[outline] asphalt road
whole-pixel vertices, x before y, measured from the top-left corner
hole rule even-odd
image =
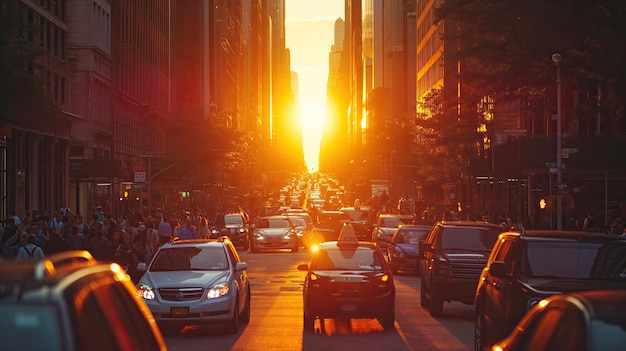
[[[396,275],[396,315],[395,330],[384,331],[377,320],[341,320],[325,319],[322,324],[316,320],[315,331],[303,332],[302,295],[302,285],[305,273],[296,269],[299,264],[309,263],[310,253],[305,250],[295,253],[287,251],[252,253],[240,253],[242,260],[247,261],[252,292],[250,323],[241,326],[241,331],[235,335],[225,334],[220,326],[186,327],[178,336],[169,336],[165,339],[169,350],[180,351],[209,350],[321,350],[325,351],[340,350],[366,351],[371,350],[399,351],[406,350],[455,350],[471,350],[473,337],[473,307],[457,303],[444,304],[444,316],[435,319],[419,306],[420,277],[410,275]]]

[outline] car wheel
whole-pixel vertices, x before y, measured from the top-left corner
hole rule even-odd
[[[484,346],[483,329],[483,320],[481,314],[478,309],[476,309],[475,318],[474,343],[474,351],[482,351]]]
[[[431,315],[431,316],[435,317],[440,316],[443,314],[443,300],[432,291],[435,290],[431,288],[430,292],[429,311]]]
[[[240,318],[240,322],[244,323],[248,323],[250,319],[250,300],[251,302],[250,288],[248,287],[246,303],[244,310],[241,315]]]
[[[425,285],[425,284],[422,280],[420,288],[420,304],[422,308],[427,309],[429,308],[430,302],[428,297],[427,296],[427,291]]]
[[[235,334],[239,332],[239,295],[237,295],[235,302],[235,306],[234,310],[233,317],[223,325],[224,329],[227,333]]]
[[[395,310],[387,313],[381,317],[378,318],[379,322],[385,331],[386,330],[390,330],[394,328],[395,318]]]
[[[315,317],[306,313],[306,311],[305,310],[303,320],[304,326],[304,330],[310,330],[314,331],[314,323]]]
[[[180,326],[172,325],[169,325],[165,326],[160,326],[160,330],[163,336],[175,336],[179,334],[182,329],[182,327]]]

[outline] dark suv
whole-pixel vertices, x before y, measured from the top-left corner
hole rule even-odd
[[[0,262],[0,338],[3,350],[163,350],[167,349],[150,310],[139,296],[129,277],[119,265],[99,263],[86,251],[77,250],[51,255],[37,262]]]
[[[503,231],[503,226],[482,222],[472,222],[454,221],[452,222],[439,222],[435,224],[427,235],[423,243],[419,244],[419,258],[421,281],[420,303],[423,308],[428,309],[431,315],[436,316],[443,314],[443,301],[459,301],[469,305],[473,304],[477,284],[481,272],[486,263],[494,243]]]
[[[522,233],[512,232],[503,233],[495,244],[487,264],[484,268],[476,291],[475,350],[484,350],[508,335],[529,309],[545,298],[555,294],[587,290],[612,289],[626,289],[626,239],[601,233],[550,231],[526,231]]]
[[[249,231],[249,224],[244,213],[236,213],[218,214],[215,218],[211,232],[211,238],[218,238],[221,236],[227,236],[236,247],[241,247],[244,251],[249,249],[250,242]]]

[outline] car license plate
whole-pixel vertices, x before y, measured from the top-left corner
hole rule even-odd
[[[356,310],[356,305],[353,303],[343,303],[341,306],[341,311],[346,312],[352,312]]]
[[[171,307],[171,311],[170,312],[173,318],[174,317],[184,317],[188,315],[189,313],[189,307]]]

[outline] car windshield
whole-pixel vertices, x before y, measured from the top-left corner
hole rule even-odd
[[[234,225],[243,226],[244,224],[243,219],[241,215],[225,215],[224,218],[225,225]]]
[[[2,304],[0,307],[1,312],[0,315],[0,338],[11,345],[13,343],[19,343],[21,349],[26,350],[64,350],[67,346],[62,341],[62,335],[66,335],[59,328],[59,323],[60,317],[57,309],[53,306],[40,305],[33,306],[22,304]]]
[[[325,249],[319,251],[312,263],[312,269],[317,270],[359,270],[374,271],[381,270],[383,266],[383,258],[374,250],[367,247],[345,248],[332,247]]]
[[[297,216],[290,216],[290,218],[294,226],[305,226],[307,225],[306,221],[303,217]]]
[[[523,262],[521,268],[521,275],[530,278],[546,278],[612,280],[625,280],[626,262],[623,258],[626,251],[626,244],[617,242],[613,243],[606,243],[573,241],[571,242],[528,242],[524,251]]]
[[[275,218],[262,218],[258,220],[256,227],[259,228],[263,229],[272,228],[288,228],[292,227],[290,222],[287,218],[281,217],[277,217]]]
[[[402,229],[398,234],[396,238],[396,243],[417,244],[419,243],[419,239],[428,233],[429,229]]]
[[[412,218],[408,217],[383,217],[385,218],[381,218],[381,222],[379,225],[380,227],[397,228],[399,225],[404,224],[410,224],[413,220]]]
[[[153,272],[160,271],[186,271],[190,270],[215,271],[227,270],[229,267],[227,257],[225,251],[222,247],[208,247],[204,248],[192,247],[174,247],[172,248],[160,249],[149,270]]]
[[[502,230],[491,228],[464,226],[449,226],[444,229],[441,238],[441,250],[448,250],[484,251],[490,252],[494,244]]]
[[[345,210],[345,208],[342,212],[347,214],[348,215],[350,220],[368,220],[369,218],[368,213],[367,211],[359,210]]]

